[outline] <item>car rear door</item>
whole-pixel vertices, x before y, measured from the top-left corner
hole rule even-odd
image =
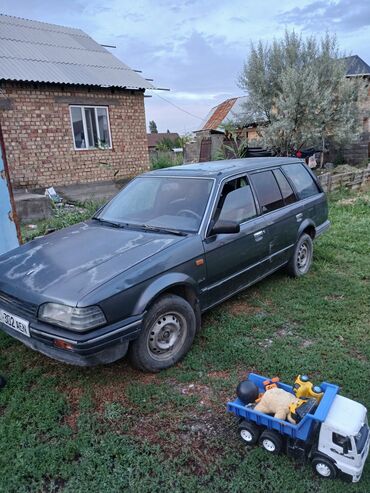
[[[223,185],[217,201],[217,205],[213,213],[210,227],[220,219],[236,221],[240,224],[240,232],[236,234],[221,234],[213,235],[210,231],[203,241],[207,268],[207,282],[204,291],[206,295],[206,302],[207,308],[225,299],[241,289],[254,282],[266,272],[265,264],[268,258],[268,247],[269,243],[266,229],[267,223],[266,218],[258,215],[258,208],[253,193],[246,176],[230,179]]]
[[[284,174],[289,181],[297,196],[298,200],[296,209],[296,213],[300,223],[311,223],[316,227],[324,223],[327,219],[328,210],[326,196],[320,188],[311,171],[302,163],[297,162],[291,164],[283,165],[281,168]]]
[[[264,170],[252,173],[249,176],[260,206],[261,211],[267,223],[267,229],[269,240],[268,251],[269,249],[269,261],[268,265],[270,270],[274,270],[288,261],[292,253],[297,237],[299,217],[297,219],[297,198],[289,183],[279,168]]]

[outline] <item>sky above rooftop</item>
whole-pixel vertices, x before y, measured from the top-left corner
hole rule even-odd
[[[154,86],[171,90],[147,92],[153,97],[145,98],[147,123],[154,118],[160,131],[176,131],[182,134],[198,129],[211,108],[227,98],[243,95],[243,91],[238,87],[237,80],[249,51],[251,41],[262,40],[266,42],[283,35],[285,29],[294,29],[302,34],[319,36],[326,31],[336,32],[340,48],[347,54],[357,54],[370,64],[370,3],[366,0],[302,0],[298,1],[286,0],[273,1],[263,0],[230,0],[226,2],[218,0],[130,0],[46,0],[1,0],[0,7],[1,13],[73,27],[82,29],[101,44],[115,45],[111,52],[132,68],[142,70],[144,77],[154,79]]]

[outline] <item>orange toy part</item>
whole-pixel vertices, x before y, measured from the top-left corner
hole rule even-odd
[[[277,382],[281,381],[280,380],[278,377],[274,377],[271,379],[265,380],[263,383],[265,390],[269,390],[273,388],[277,388]]]

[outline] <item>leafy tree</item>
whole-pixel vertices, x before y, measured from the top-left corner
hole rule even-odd
[[[149,129],[150,133],[158,133],[157,125],[156,124],[154,120],[150,121],[149,122]]]
[[[172,139],[168,137],[163,137],[157,144],[156,148],[163,151],[167,150],[171,150],[174,148],[184,148],[186,143],[190,141],[191,137],[188,135],[182,135],[184,136],[179,136],[174,139]]]
[[[359,102],[362,98],[362,89],[359,81],[345,77],[345,63],[340,58],[336,37],[328,34],[318,40],[314,36],[304,39],[295,33],[286,31],[283,39],[273,41],[272,45],[265,45],[260,41],[256,46],[252,44],[250,53],[239,80],[239,86],[247,92],[248,99],[242,121],[238,125],[259,121],[265,123],[260,129],[263,145],[282,155],[286,155],[305,146],[325,146],[328,139],[340,143],[354,139],[359,131]]]

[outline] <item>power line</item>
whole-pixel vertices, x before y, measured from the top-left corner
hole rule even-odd
[[[155,93],[154,94],[154,95],[170,104],[179,110],[189,115],[202,121],[205,119],[203,118],[202,118],[197,115],[195,115],[177,105],[171,101]]]

